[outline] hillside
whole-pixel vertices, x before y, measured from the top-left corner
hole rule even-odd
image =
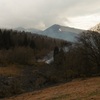
[[[100,33],[100,23],[96,25],[89,30],[95,31],[99,33]]]
[[[17,96],[12,97],[8,99],[1,99],[4,100],[100,100],[100,77],[94,77],[96,78],[91,78],[83,80],[79,79],[71,81],[73,82],[66,83],[59,85],[51,87],[41,90],[30,93],[28,93]]]

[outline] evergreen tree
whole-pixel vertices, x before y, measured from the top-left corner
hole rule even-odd
[[[28,39],[26,33],[24,36],[23,44],[24,46],[28,46]]]
[[[36,46],[34,40],[31,40],[30,42],[30,46],[32,49],[36,48]]]
[[[57,56],[59,53],[59,47],[57,45],[54,49],[54,55],[53,53],[54,61],[55,61]]]

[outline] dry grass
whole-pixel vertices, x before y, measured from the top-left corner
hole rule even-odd
[[[38,91],[37,91],[30,93],[23,94],[19,96],[10,98],[8,99],[1,99],[4,100],[100,100],[100,77],[95,77],[97,78],[92,78],[84,80],[75,80],[71,82],[65,84],[61,84],[61,85],[48,88]]]
[[[0,75],[7,76],[13,76],[20,75],[21,71],[22,70],[15,65],[10,65],[6,67],[0,67]]]

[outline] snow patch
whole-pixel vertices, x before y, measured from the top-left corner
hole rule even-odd
[[[62,31],[60,28],[59,31]]]

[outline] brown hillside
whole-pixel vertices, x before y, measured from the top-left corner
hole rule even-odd
[[[97,78],[91,78],[83,80],[79,79],[78,80],[74,80],[71,82],[63,84],[57,86],[51,87],[41,90],[30,93],[28,93],[17,96],[6,99],[1,99],[4,100],[100,100],[100,77],[95,77]]]

